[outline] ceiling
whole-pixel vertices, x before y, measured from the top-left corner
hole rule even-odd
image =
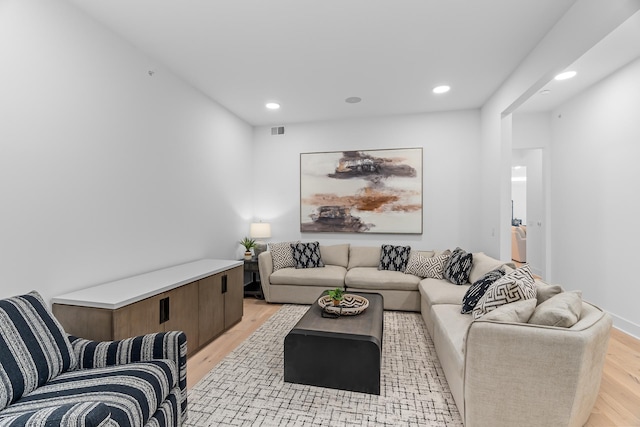
[[[156,61],[252,125],[275,125],[289,123],[480,108],[576,0],[563,0],[289,0],[67,0],[121,36]],[[433,95],[431,88],[446,83],[453,88],[447,94]],[[266,102],[279,102],[282,108],[274,111],[265,109]],[[345,98],[362,97],[362,103],[346,103]]]
[[[577,72],[576,76],[570,80],[558,81],[553,80],[548,83],[533,96],[517,109],[517,112],[540,112],[552,110],[590,86],[596,83],[610,74],[640,57],[640,12],[637,12],[594,46],[575,62],[567,68]],[[541,94],[542,91],[550,91],[545,94]]]

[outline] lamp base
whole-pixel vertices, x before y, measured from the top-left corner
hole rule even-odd
[[[267,244],[263,242],[256,242],[254,249],[255,256],[256,258],[258,257],[260,253],[265,252],[267,249]]]

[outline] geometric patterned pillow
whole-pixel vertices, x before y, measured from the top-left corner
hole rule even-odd
[[[411,248],[410,246],[382,245],[381,249],[380,262],[377,270],[384,270],[404,272],[407,265]]]
[[[405,270],[405,274],[412,274],[422,278],[429,278],[442,279],[443,275],[444,267],[450,255],[448,252],[432,257],[426,257],[418,253],[412,253],[410,257]]]
[[[485,314],[495,309],[500,306],[510,303],[527,299],[536,298],[536,288],[534,279],[531,273],[529,265],[525,265],[507,274],[492,284],[478,302],[473,310],[473,317],[476,321]]]
[[[42,298],[36,291],[27,294],[0,300],[0,379],[0,410],[53,379],[64,372],[76,367],[76,358],[66,334],[57,319],[51,314]]]
[[[426,277],[425,264],[430,257],[425,256],[418,252],[411,251],[404,273],[407,274],[411,274],[422,278]]]
[[[299,243],[299,241],[294,242],[268,243],[268,249],[271,253],[273,264],[273,272],[283,268],[292,267],[297,266],[293,257],[293,250],[291,244]]]
[[[320,253],[320,246],[319,242],[312,242],[310,243],[297,243],[289,245],[293,251],[293,257],[296,264],[295,266],[297,269],[302,268],[308,268],[325,267]]]
[[[469,277],[473,263],[473,254],[465,252],[465,251],[458,247],[453,251],[445,268],[444,273],[444,278],[454,284],[460,285],[468,283]]]
[[[462,300],[462,308],[461,313],[466,314],[471,313],[480,299],[486,292],[491,285],[499,279],[503,277],[505,273],[501,270],[497,269],[488,272],[475,282],[471,286],[466,292]]]

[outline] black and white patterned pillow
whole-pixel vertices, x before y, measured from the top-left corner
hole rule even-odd
[[[492,284],[504,276],[505,273],[500,269],[496,269],[488,272],[475,282],[471,286],[466,292],[462,300],[462,307],[461,314],[467,314],[472,312],[478,302]]]
[[[450,282],[459,285],[468,283],[469,277],[473,264],[473,257],[472,253],[468,253],[458,247],[452,253],[444,270],[444,278]]]
[[[384,270],[404,272],[410,255],[411,247],[406,246],[382,245],[381,249],[380,262],[377,270]]]
[[[528,264],[525,265],[507,274],[492,284],[478,302],[473,310],[473,316],[475,320],[479,319],[485,314],[494,310],[498,307],[510,303],[527,299],[536,298],[536,285]]]
[[[319,242],[311,242],[309,243],[296,243],[289,245],[292,249],[296,268],[309,268],[324,267],[324,263],[321,257],[320,246]]]
[[[414,254],[411,254],[405,270],[405,274],[412,274],[422,278],[431,278],[442,279],[443,275],[444,267],[450,255],[449,252],[432,257],[426,257],[418,253]]]
[[[290,244],[300,243],[297,240],[296,242],[292,242],[268,243],[268,249],[271,253],[273,264],[273,272],[283,268],[292,267],[297,266],[293,257],[293,251]]]

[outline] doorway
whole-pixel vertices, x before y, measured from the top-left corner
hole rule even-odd
[[[512,149],[511,187],[512,207],[512,260],[516,262],[529,265],[533,273],[540,276],[544,275],[545,269],[545,238],[544,233],[545,219],[545,203],[543,181],[543,149],[538,148],[534,149]]]

